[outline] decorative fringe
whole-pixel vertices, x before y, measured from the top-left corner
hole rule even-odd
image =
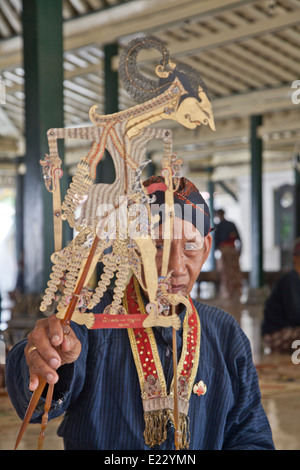
[[[157,411],[152,411],[144,413],[145,425],[144,436],[146,445],[152,447],[156,445],[160,445],[167,437],[167,430],[166,426],[169,419],[169,414],[168,410],[159,410]]]
[[[144,413],[145,424],[144,437],[146,445],[150,447],[154,447],[155,445],[159,445],[164,442],[167,436],[167,424],[170,419],[174,426],[173,417],[173,412],[170,410],[158,410],[156,411],[150,411]],[[188,417],[180,412],[179,419],[179,449],[189,449],[189,428]]]

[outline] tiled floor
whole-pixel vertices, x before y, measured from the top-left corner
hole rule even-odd
[[[234,306],[227,305],[225,309],[232,312],[241,324],[252,345],[253,355],[258,371],[262,396],[262,402],[271,426],[275,445],[277,450],[300,450],[300,364],[293,364],[290,356],[267,356],[262,353],[259,331],[260,325],[260,310],[254,307]],[[3,392],[0,396],[0,450],[9,450],[13,449],[21,423],[14,410],[7,395]],[[48,424],[44,446],[44,450],[62,450],[63,446],[61,439],[57,437],[56,432],[60,419]],[[32,450],[36,449],[40,430],[40,425],[29,425],[18,449],[24,449]]]
[[[277,450],[300,450],[300,364],[294,364],[289,356],[270,355],[261,358],[260,362],[257,366],[263,405],[269,420],[273,435],[274,442]]]
[[[300,364],[294,364],[290,355],[266,355],[263,350],[260,331],[263,313],[263,308],[261,304],[251,303],[237,304],[233,304],[229,301],[214,299],[216,300],[206,302],[222,308],[232,314],[236,319],[249,339],[251,344],[254,363],[257,367],[263,406],[268,417],[270,425],[272,430],[274,443],[277,450],[300,450]]]
[[[22,422],[17,415],[6,393],[2,393],[0,396],[0,450],[13,450],[15,445],[16,439]],[[46,434],[43,448],[46,450],[63,450],[62,440],[57,436],[56,431],[60,420],[58,419],[51,422],[49,422],[46,430]],[[25,433],[18,448],[20,450],[35,450],[37,447],[38,439],[40,431],[40,424],[30,424]]]
[[[284,394],[271,398],[263,399],[263,405],[269,419],[273,434],[273,439],[277,450],[300,450],[300,387],[299,390],[294,394],[288,396]]]

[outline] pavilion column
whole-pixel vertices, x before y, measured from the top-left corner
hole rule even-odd
[[[258,129],[262,124],[262,116],[258,115],[252,115],[250,119],[251,153],[251,253],[252,266],[249,276],[249,287],[247,297],[243,302],[243,306],[240,312],[239,323],[250,342],[254,364],[260,361],[262,349],[261,338],[261,324],[263,316],[263,310],[266,297],[265,298],[263,263],[263,208],[262,199],[263,149],[262,140],[258,135]]]
[[[104,109],[104,115],[113,114],[119,112],[119,103],[118,94],[119,90],[118,81],[118,71],[113,69],[113,58],[118,55],[118,44],[108,44],[104,46],[104,94],[105,98]],[[96,175],[96,183],[112,184],[116,178],[114,163],[111,156],[107,150],[106,150],[103,157],[97,166]],[[103,271],[103,267],[102,263],[98,263],[95,271],[96,279],[99,279]]]
[[[108,44],[104,46],[104,94],[105,98],[104,111],[104,115],[117,113],[119,110],[119,105],[118,94],[119,90],[118,81],[118,71],[113,69],[113,58],[118,55],[118,44]],[[115,179],[115,170],[113,161],[108,151],[106,151],[104,156],[98,165],[96,178],[98,183],[112,184]]]
[[[210,222],[212,229],[214,226],[214,194],[215,184],[212,177],[213,177],[213,169],[214,168],[210,167],[207,169],[208,175],[208,191],[210,196],[209,199],[209,207],[211,219]],[[210,254],[208,259],[210,270],[214,271],[216,267],[215,258],[215,242],[214,235],[212,235],[212,245]]]
[[[63,53],[62,0],[23,0],[23,14],[22,18],[23,26],[25,85],[25,130],[26,150],[25,157],[26,173],[24,179],[24,245],[25,267],[25,292],[38,293],[44,290],[51,270],[51,264],[50,257],[54,250],[52,210],[52,195],[45,189],[40,162],[49,151],[46,133],[50,127],[64,127],[63,96]]]
[[[264,282],[263,269],[263,233],[262,188],[262,159],[263,150],[262,139],[259,137],[257,132],[258,128],[262,123],[262,116],[258,115],[251,116],[251,231],[252,253],[252,267],[249,279],[251,288],[258,288],[262,287]]]
[[[295,237],[300,237],[300,152],[298,152],[295,156],[295,209]]]

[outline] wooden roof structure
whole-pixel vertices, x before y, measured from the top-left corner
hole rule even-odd
[[[258,132],[264,142],[264,170],[269,171],[280,171],[293,168],[295,155],[300,147],[300,106],[292,98],[300,82],[300,0],[63,0],[64,31],[64,106],[65,126],[90,125],[88,113],[91,106],[98,104],[98,112],[103,112],[104,99],[103,46],[109,43],[118,43],[120,48],[132,38],[140,35],[153,34],[165,41],[173,61],[177,60],[191,65],[198,70],[208,87],[216,123],[216,133],[204,128],[191,131],[177,126],[174,138],[174,151],[184,159],[188,173],[205,175],[208,167],[213,169],[213,180],[232,180],[235,176],[249,171],[250,154],[249,150],[250,128],[249,119],[251,115],[263,114],[263,123]],[[5,85],[5,103],[0,106],[0,170],[5,167],[5,161],[24,153],[24,72],[22,64],[22,0],[0,0],[0,76]],[[66,164],[70,166],[77,164],[83,149],[70,149],[66,147]],[[134,104],[125,91],[119,88],[119,106],[122,110]],[[153,69],[154,56],[150,54],[143,59],[141,67],[146,71]],[[117,56],[113,67],[119,66]]]

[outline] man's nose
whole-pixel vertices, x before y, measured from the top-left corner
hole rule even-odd
[[[173,242],[171,245],[170,255],[169,262],[169,271],[172,271],[172,275],[175,276],[179,276],[184,274],[185,272],[185,265],[183,253],[182,249],[179,244],[177,244]]]

